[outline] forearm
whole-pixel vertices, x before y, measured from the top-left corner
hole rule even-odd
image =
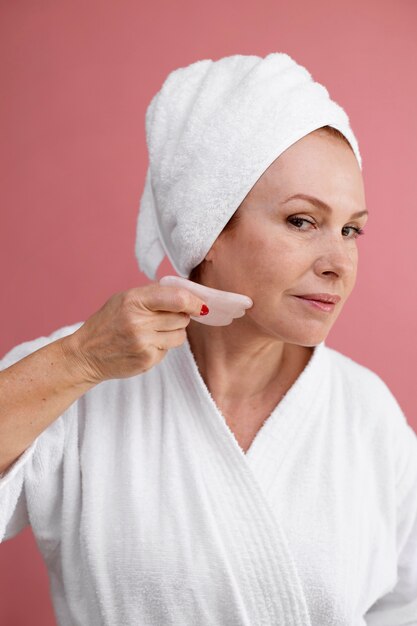
[[[97,383],[87,380],[82,368],[77,366],[77,360],[71,357],[68,338],[64,337],[48,344],[0,372],[0,473],[5,472],[12,464],[52,422],[56,419],[76,400]]]

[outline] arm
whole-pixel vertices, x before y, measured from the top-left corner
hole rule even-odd
[[[77,399],[97,383],[87,380],[71,348],[71,335],[54,341],[33,352],[0,372],[0,478],[4,476],[11,466],[43,431],[55,420]]]
[[[417,626],[417,435],[404,419],[400,446],[401,453],[398,460],[397,499],[397,582],[391,591],[379,599],[366,613],[365,618],[367,626]]]
[[[78,407],[76,400],[102,381],[139,375],[153,367],[164,358],[168,350],[182,344],[186,338],[185,328],[193,315],[200,314],[202,300],[185,289],[153,284],[114,294],[87,321],[59,329],[47,337],[43,337],[15,346],[0,362],[0,468],[0,528],[0,540],[13,536],[30,521],[31,502],[26,502],[26,493],[34,492],[33,485],[42,481],[55,484],[49,498],[49,506],[59,493],[66,450],[66,436]]]

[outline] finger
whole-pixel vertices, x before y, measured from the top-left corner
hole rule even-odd
[[[171,331],[176,330],[183,329],[189,324],[190,318],[189,314],[183,313],[170,313],[160,311],[155,313],[152,319],[152,326],[154,330],[159,331]]]
[[[171,348],[176,347],[180,345],[184,342],[186,337],[184,329],[169,331],[155,331],[153,345],[159,350],[167,350]]]
[[[199,317],[202,305],[206,303],[200,298],[186,289],[172,286],[162,286],[158,284],[149,285],[149,289],[140,292],[140,304],[153,311],[161,311],[182,312]]]

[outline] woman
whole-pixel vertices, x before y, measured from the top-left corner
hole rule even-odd
[[[0,538],[8,539],[30,522],[50,575],[52,597],[59,624],[302,625],[417,625],[417,439],[390,390],[377,374],[324,344],[326,337],[353,288],[358,265],[358,241],[367,217],[358,152],[349,130],[297,122],[297,131],[253,182],[262,160],[249,173],[250,190],[233,211],[233,194],[225,183],[223,221],[204,210],[204,191],[196,204],[203,236],[174,212],[186,196],[178,192],[181,180],[175,169],[183,156],[175,141],[175,164],[169,167],[150,141],[150,155],[171,175],[172,187],[151,166],[147,181],[154,202],[151,214],[142,206],[142,229],[151,245],[142,244],[139,259],[152,277],[164,249],[179,272],[206,286],[249,295],[254,303],[244,316],[221,328],[203,325],[194,320],[205,303],[187,290],[153,284],[116,294],[88,320],[14,347],[2,360],[0,440]],[[288,70],[288,57],[276,54],[252,64],[255,90],[266,60]],[[240,63],[254,62],[254,57],[229,57],[232,80],[236,86]],[[198,144],[199,153],[207,156],[216,136],[213,116],[208,116],[211,130],[207,145]],[[225,111],[226,141],[232,137],[240,157],[242,152]],[[193,180],[204,180],[204,158],[195,167]],[[246,95],[251,90],[246,65],[240,85]],[[270,135],[256,130],[263,152]],[[163,109],[161,100],[152,111],[154,123]],[[194,118],[191,137],[202,137]],[[184,244],[187,232],[196,232],[188,248]],[[212,72],[226,70],[220,59]],[[196,92],[203,103],[201,82]],[[248,153],[248,164],[258,158]]]

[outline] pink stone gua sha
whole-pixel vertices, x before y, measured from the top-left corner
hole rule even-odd
[[[233,319],[241,317],[245,314],[245,310],[253,306],[253,301],[247,296],[235,293],[207,287],[194,282],[182,277],[176,276],[164,276],[159,280],[159,284],[166,286],[184,287],[199,297],[206,303],[209,308],[209,313],[204,316],[189,316],[194,320],[204,324],[215,326],[224,326],[232,323]]]

